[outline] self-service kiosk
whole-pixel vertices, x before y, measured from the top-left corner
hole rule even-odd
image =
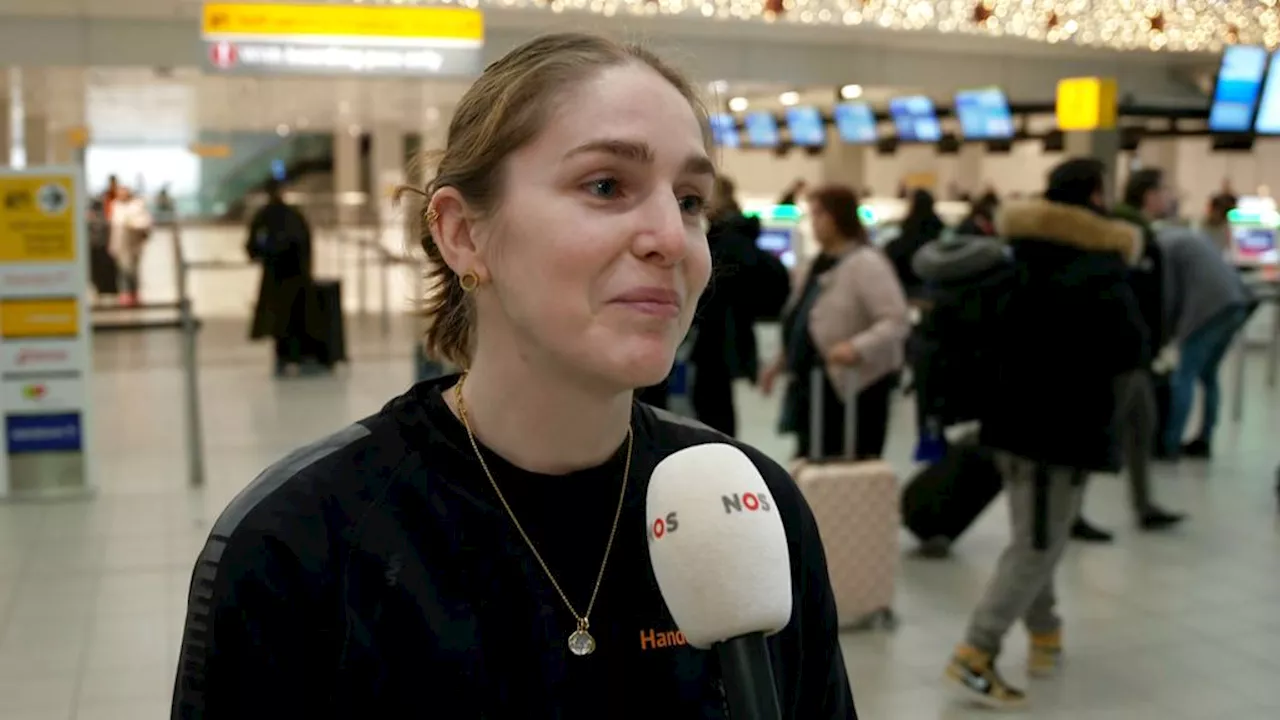
[[[1280,225],[1280,214],[1273,199],[1261,197],[1242,197],[1238,202],[1237,207],[1228,212],[1228,218],[1231,237],[1231,259],[1238,267],[1251,267],[1275,265],[1280,259],[1276,243],[1277,229]]]
[[[1273,198],[1252,196],[1239,198],[1237,206],[1228,213],[1231,242],[1230,252],[1231,260],[1244,274],[1246,281],[1261,298],[1274,293],[1277,283],[1277,266],[1280,261],[1280,253],[1276,242],[1277,230],[1280,226],[1280,213]],[[1274,302],[1263,302],[1247,323],[1243,331],[1245,342],[1252,347],[1271,347],[1280,328],[1277,324],[1277,309]]]
[[[800,228],[802,213],[798,206],[791,204],[782,205],[769,203],[748,203],[743,210],[744,215],[758,218],[761,223],[761,233],[757,240],[758,247],[778,257],[787,268],[794,267],[797,260],[804,252]]]

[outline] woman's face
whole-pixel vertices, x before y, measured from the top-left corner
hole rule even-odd
[[[698,120],[686,99],[657,73],[640,64],[607,69],[563,96],[539,137],[507,158],[502,197],[497,213],[473,227],[477,248],[490,280],[478,297],[479,332],[511,332],[525,361],[546,365],[609,389],[619,390],[656,384],[667,375],[710,274],[710,256],[701,217],[715,179]]]
[[[824,247],[828,246],[837,238],[838,232],[831,216],[819,203],[809,202],[808,207],[815,239]]]

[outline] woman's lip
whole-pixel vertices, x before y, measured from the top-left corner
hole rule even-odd
[[[613,303],[643,314],[660,317],[669,318],[674,318],[679,316],[680,310],[679,305],[666,302],[620,300]]]
[[[675,291],[660,287],[643,287],[633,289],[622,294],[612,301],[616,304],[623,305],[632,310],[648,315],[663,317],[678,317],[681,309],[680,297]]]
[[[633,289],[621,294],[614,299],[615,302],[667,304],[680,307],[680,295],[673,290],[661,287],[642,287]]]

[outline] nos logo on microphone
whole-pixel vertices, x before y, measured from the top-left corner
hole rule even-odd
[[[676,532],[679,527],[678,516],[676,512],[670,512],[664,517],[660,517],[654,520],[649,526],[647,530],[648,540],[651,543],[662,538],[668,534]]]
[[[768,496],[763,493],[748,493],[728,495],[722,496],[722,503],[726,514],[749,512],[769,512],[773,509]]]
[[[723,495],[721,499],[725,514],[732,514],[758,512],[771,512],[773,508],[768,494],[747,492],[739,494]],[[679,520],[677,512],[672,512],[652,520],[647,529],[647,535],[650,543],[661,539],[667,535],[677,532],[679,528]]]

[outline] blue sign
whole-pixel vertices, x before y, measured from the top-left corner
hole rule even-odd
[[[864,103],[840,103],[835,106],[833,113],[839,134],[843,141],[856,144],[873,143],[877,141],[877,122],[871,107]]]
[[[1260,90],[1266,70],[1267,52],[1264,47],[1233,45],[1226,48],[1220,66],[1209,117],[1210,132],[1245,133],[1251,128]]]
[[[748,141],[751,145],[759,147],[775,147],[779,141],[779,136],[777,122],[775,117],[771,112],[757,111],[749,113],[745,116],[745,124],[747,132]]]
[[[1014,134],[1013,120],[1007,100],[1003,92],[997,88],[980,89],[959,91],[956,95],[955,110],[960,120],[963,135],[966,140],[1012,139]]]
[[[721,147],[736,148],[740,146],[740,139],[735,117],[726,113],[714,113],[709,117],[710,125],[715,143]]]
[[[78,412],[46,415],[6,415],[6,429],[8,453],[12,454],[82,450],[81,416]]]
[[[786,111],[786,118],[792,142],[796,145],[814,147],[824,145],[826,138],[826,131],[824,121],[818,108],[810,106],[789,107]]]
[[[904,142],[938,142],[941,138],[941,129],[932,100],[925,96],[916,96],[893,97],[890,101],[890,111],[899,139]]]

